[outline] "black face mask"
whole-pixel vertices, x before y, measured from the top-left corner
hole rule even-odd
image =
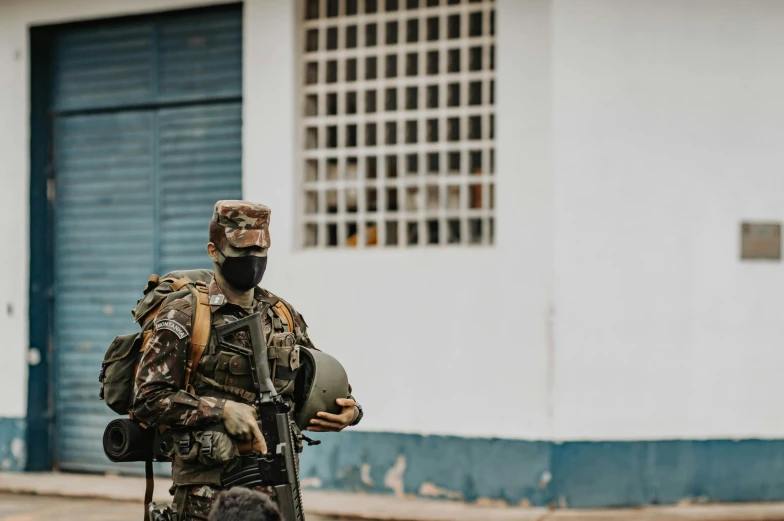
[[[251,255],[240,257],[228,257],[219,250],[219,251],[224,258],[223,263],[219,265],[224,278],[233,287],[242,291],[247,291],[257,286],[262,279],[267,265],[267,256],[262,257]]]

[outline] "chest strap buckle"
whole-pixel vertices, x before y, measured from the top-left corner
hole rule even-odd
[[[207,431],[203,433],[202,442],[201,446],[200,453],[205,456],[210,457],[212,456],[213,448],[213,431]]]
[[[189,456],[190,448],[190,436],[186,434],[186,435],[181,438],[177,443],[178,447],[178,453],[183,457]]]

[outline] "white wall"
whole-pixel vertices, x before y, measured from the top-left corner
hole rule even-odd
[[[739,262],[739,222],[744,219],[784,220],[784,54],[784,3],[774,0],[553,0],[553,171],[556,194],[555,252],[556,290],[556,435],[559,439],[784,436],[784,417],[778,413],[782,393],[784,277],[781,264]]]
[[[294,141],[297,130],[297,49],[301,46],[292,2],[285,0],[246,3],[244,118],[244,196],[272,206],[272,250],[266,280],[269,287],[297,306],[307,319],[315,343],[344,361],[357,395],[368,413],[361,428],[375,430],[542,439],[548,434],[547,348],[552,256],[550,187],[543,163],[548,155],[538,148],[537,128],[547,121],[547,109],[536,102],[546,95],[538,75],[524,77],[519,68],[546,69],[547,65],[536,52],[517,52],[520,44],[529,49],[546,43],[546,33],[532,19],[499,17],[499,74],[498,157],[497,246],[488,249],[402,250],[313,252],[295,247],[299,166]],[[502,0],[499,7],[520,14],[537,13],[539,1]],[[504,89],[505,76],[518,83],[514,88]],[[531,31],[518,31],[521,24]]]
[[[738,228],[740,219],[784,219],[781,140],[784,130],[783,3],[773,0],[498,0],[497,245],[492,248],[312,252],[296,248],[299,165],[297,161],[297,17],[289,0],[248,0],[245,9],[244,195],[273,207],[273,245],[266,283],[305,313],[315,342],[344,361],[367,415],[362,429],[522,438],[593,439],[783,436],[784,420],[776,413],[784,354],[778,345],[784,331],[778,312],[784,303],[782,265],[743,263],[738,261]],[[27,29],[31,25],[202,5],[202,1],[0,0],[0,153],[4,188],[0,193],[0,233],[20,238],[18,248],[5,255],[0,273],[0,311],[10,302],[14,314],[0,313],[3,336],[0,393],[23,398],[0,401],[0,416],[24,416],[26,385],[29,103]]]
[[[547,62],[537,53],[515,53],[516,45],[547,46],[547,33],[529,20],[530,34],[520,34],[512,20],[499,18],[499,85],[507,74],[521,83],[512,90],[499,86],[498,104],[507,108],[498,118],[497,185],[497,246],[486,249],[410,251],[340,251],[329,253],[300,251],[295,247],[298,183],[295,136],[297,96],[296,64],[299,39],[291,0],[249,0],[245,5],[244,196],[272,206],[274,244],[266,284],[302,309],[319,346],[337,355],[349,369],[356,394],[368,412],[363,429],[427,433],[542,438],[548,434],[547,386],[553,383],[547,371],[552,258],[550,185],[543,164],[548,156],[538,148],[537,128],[548,123],[548,111],[536,102],[547,93],[541,76],[525,77],[519,73],[520,60],[537,70],[547,70]],[[4,185],[0,215],[8,236],[23,236],[19,249],[2,264],[0,283],[17,310],[12,318],[0,317],[4,340],[4,363],[0,367],[0,392],[26,396],[27,280],[27,210],[29,166],[29,104],[27,31],[30,26],[208,4],[197,0],[144,0],[135,2],[95,0],[0,0],[0,114],[0,157],[4,158]],[[539,1],[501,0],[502,7],[521,13],[537,12]],[[25,411],[24,399],[0,402],[0,415],[23,416]]]
[[[13,17],[3,16],[10,8],[0,4],[0,116],[0,152],[4,157],[0,171],[4,188],[0,191],[0,235],[10,239],[15,246],[13,251],[4,252],[0,274],[0,287],[2,291],[0,298],[0,307],[13,306],[14,313],[0,312],[0,330],[4,339],[0,352],[3,362],[0,366],[0,392],[11,398],[0,401],[0,417],[23,417],[26,413],[26,378],[27,368],[25,360],[28,318],[27,314],[28,288],[26,276],[29,259],[28,205],[29,149],[27,138],[28,119],[24,104],[20,105],[27,92],[26,34],[23,27],[17,26]]]

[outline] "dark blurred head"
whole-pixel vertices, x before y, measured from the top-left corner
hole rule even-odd
[[[233,489],[221,492],[216,499],[209,516],[208,521],[281,521],[281,516],[271,499],[263,493],[243,488],[233,488]]]

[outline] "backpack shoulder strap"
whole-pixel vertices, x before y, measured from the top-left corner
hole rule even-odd
[[[186,367],[185,382],[186,390],[191,390],[194,372],[198,365],[209,340],[211,325],[211,312],[207,287],[201,284],[189,284],[188,287],[193,295],[196,308],[194,314],[191,338],[191,346]]]
[[[149,507],[153,500],[154,487],[153,455],[151,451],[145,458],[145,485],[144,508],[144,521],[150,521]]]
[[[285,320],[286,324],[286,332],[293,332],[295,326],[293,322],[293,317],[285,303],[281,300],[279,300],[273,307],[275,313],[281,318]]]

